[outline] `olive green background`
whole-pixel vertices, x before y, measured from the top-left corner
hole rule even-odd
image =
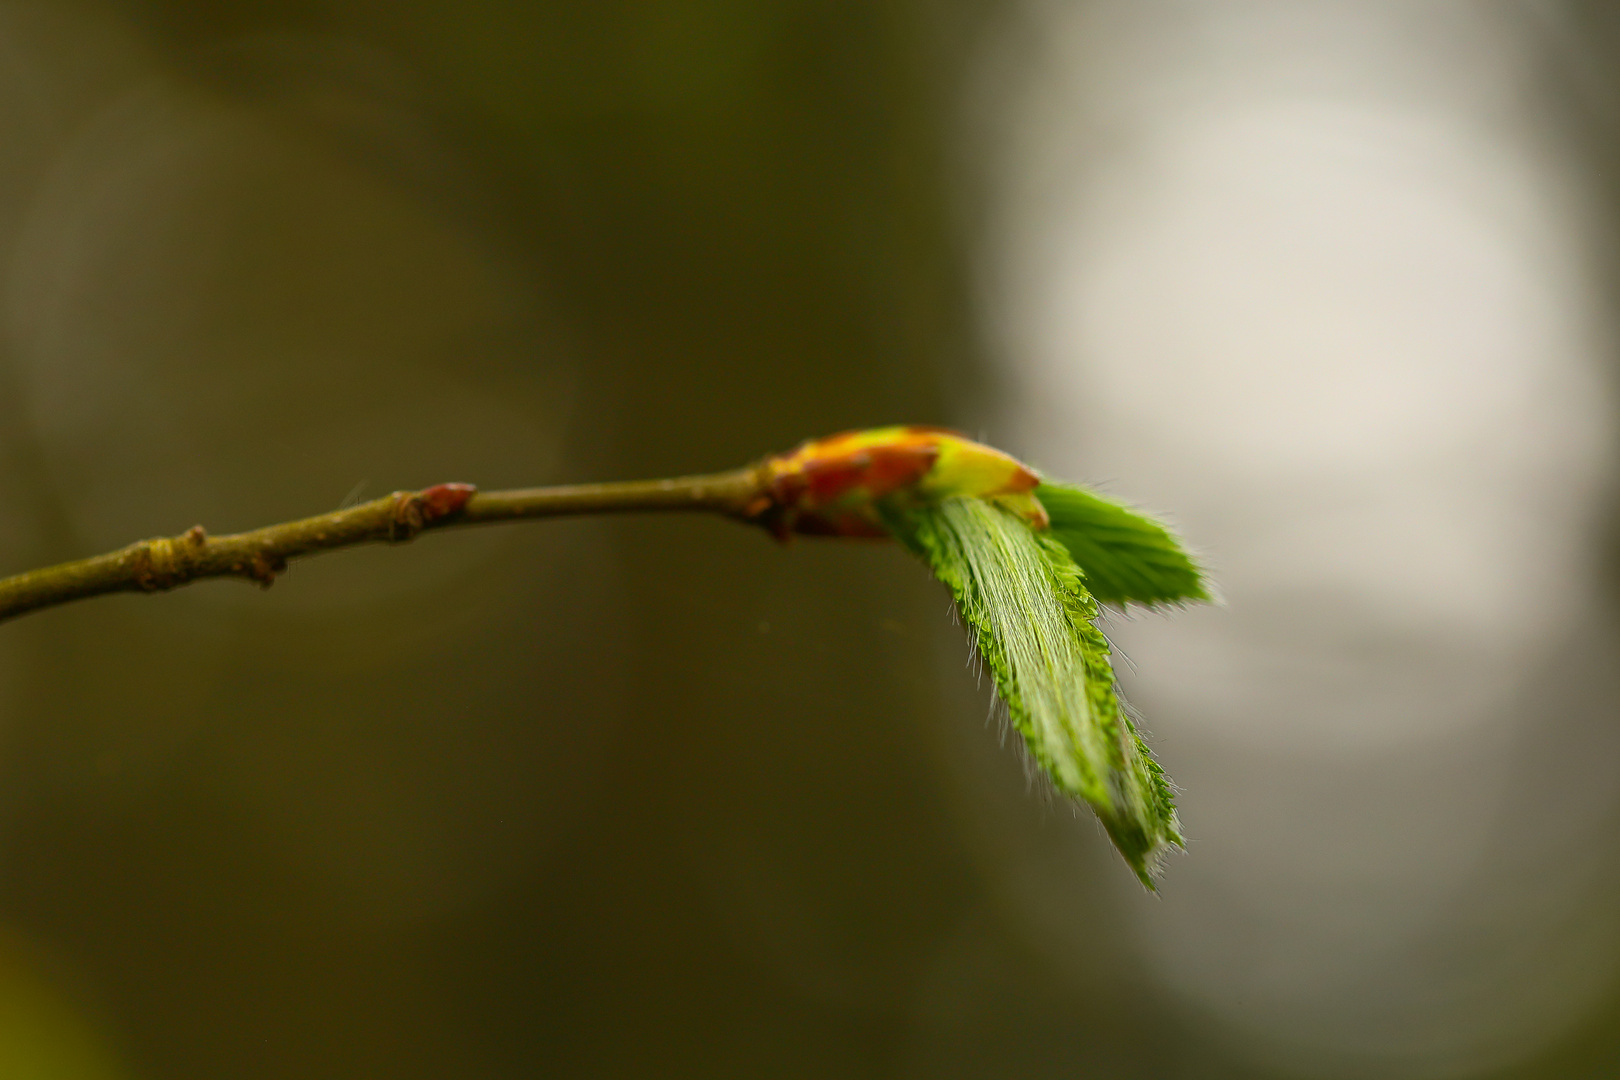
[[[962,665],[943,594],[897,550],[880,545],[776,544],[723,521],[675,518],[558,522],[440,536],[298,564],[269,594],[216,582],[162,598],[115,596],[0,627],[0,1072],[25,1077],[1256,1077],[1253,1065],[1134,971],[1121,906],[1145,901],[1093,827],[1027,793],[1020,763],[982,724],[985,695]],[[333,508],[346,498],[455,479],[495,487],[727,468],[818,433],[887,422],[981,424],[995,393],[981,366],[966,240],[977,211],[955,138],[966,73],[998,9],[986,0],[829,2],[445,0],[127,1],[8,6],[0,17],[10,73],[0,91],[0,241],[10,257],[0,411],[0,560],[15,570],[201,524],[223,532]],[[1085,847],[1093,873],[1072,882],[1072,918],[1096,943],[1078,972],[1010,915],[992,853],[1025,834]],[[1620,1002],[1514,1077],[1620,1073]],[[950,780],[964,755],[993,756],[994,812]]]

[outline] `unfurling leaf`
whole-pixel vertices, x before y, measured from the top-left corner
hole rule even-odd
[[[1155,607],[1211,598],[1199,568],[1165,526],[1088,490],[1044,480],[1016,458],[940,428],[896,427],[846,433],[810,442],[762,464],[768,495],[752,513],[785,539],[790,532],[846,536],[894,536],[923,560],[950,590],[1030,755],[1060,792],[1091,805],[1122,855],[1148,889],[1163,851],[1182,844],[1170,783],[1137,732],[1116,691],[1109,644],[1095,625],[1099,601]]]
[[[1092,622],[1099,613],[1068,550],[1051,536],[1036,531],[1008,511],[980,498],[956,497],[894,513],[894,534],[919,555],[952,593],[1006,705],[1010,721],[1023,737],[1032,756],[1059,791],[1090,804],[1131,868],[1150,889],[1159,858],[1167,847],[1182,844],[1170,785],[1124,711],[1115,691],[1108,642]]]
[[[1050,516],[1050,534],[1064,546],[1083,571],[1087,590],[1100,602],[1114,604],[1134,603],[1151,607],[1212,600],[1201,571],[1174,536],[1163,525],[1123,505],[1083,488],[1044,480],[1035,492]]]

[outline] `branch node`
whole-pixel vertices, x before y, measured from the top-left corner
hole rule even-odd
[[[138,546],[134,554],[134,580],[137,587],[146,592],[164,591],[188,583],[194,576],[196,555],[207,547],[207,531],[200,525],[196,525],[180,536],[153,538]]]
[[[245,574],[263,589],[269,589],[274,583],[278,574],[287,569],[287,559],[283,556],[260,551],[254,553],[250,562],[244,569]]]
[[[392,494],[393,506],[388,519],[388,541],[394,543],[407,542],[415,537],[424,526],[425,520],[417,492],[397,491]]]

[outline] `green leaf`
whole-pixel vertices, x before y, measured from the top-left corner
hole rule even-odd
[[[990,500],[957,496],[924,506],[886,511],[892,532],[927,564],[952,593],[1006,705],[1011,723],[1021,733],[1033,758],[1060,792],[1090,804],[1130,866],[1149,889],[1162,851],[1182,844],[1170,785],[1127,716],[1116,693],[1107,640],[1093,624],[1099,610],[1066,546]]]
[[[1043,481],[1034,492],[1051,517],[1050,535],[1060,542],[1083,572],[1088,590],[1100,602],[1118,605],[1133,603],[1151,607],[1212,600],[1203,572],[1166,526],[1120,503],[1082,487]]]

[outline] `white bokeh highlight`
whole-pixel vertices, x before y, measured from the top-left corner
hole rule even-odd
[[[1532,92],[1535,40],[1480,4],[1035,4],[1006,55],[1036,56],[1000,103],[985,288],[1012,401],[998,427],[1047,470],[1165,509],[1215,567],[1226,607],[1116,625],[1111,634],[1143,675],[1126,681],[1183,785],[1194,854],[1173,864],[1166,902],[1140,908],[1147,963],[1185,1000],[1297,1066],[1351,1075],[1453,1075],[1522,1053],[1570,1022],[1612,975],[1613,921],[1580,914],[1589,866],[1536,866],[1534,887],[1514,882],[1500,827],[1533,777],[1521,751],[1553,717],[1539,687],[1576,641],[1603,637],[1595,543],[1617,462],[1607,323],[1591,273],[1590,218],[1549,114]],[[1583,781],[1583,805],[1559,811],[1591,824],[1614,808],[1614,768]],[[1613,711],[1597,660],[1562,685],[1582,710]],[[1483,919],[1475,953],[1438,947],[1463,917]]]

